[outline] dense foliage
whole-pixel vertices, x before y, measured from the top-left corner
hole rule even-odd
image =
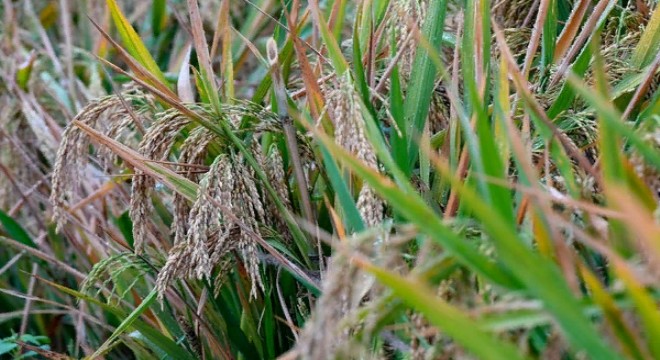
[[[660,8],[655,0],[373,0],[247,1],[4,0],[0,12],[0,358],[215,359],[526,359],[660,359],[660,44]]]

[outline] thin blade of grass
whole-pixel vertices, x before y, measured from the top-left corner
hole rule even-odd
[[[660,170],[660,155],[657,150],[652,147],[643,139],[642,135],[635,132],[634,129],[622,122],[620,114],[611,102],[590,90],[583,80],[578,77],[573,75],[569,75],[568,81],[572,88],[595,109],[601,116],[600,120],[607,123],[615,131],[625,137],[632,147],[636,149],[646,162],[656,169]]]
[[[587,0],[579,0],[578,4],[573,6],[571,13],[557,41],[553,59],[553,63],[558,63],[568,50],[570,45],[577,34],[585,14],[591,2]]]
[[[319,5],[318,0],[310,0],[309,4],[314,22],[320,33],[325,45],[328,50],[330,60],[338,76],[341,76],[349,70],[349,66],[341,51],[341,48],[332,34],[330,29],[322,14]]]
[[[223,72],[224,98],[224,103],[231,103],[235,97],[235,90],[234,85],[235,81],[234,76],[234,69],[232,51],[232,37],[230,13],[231,12],[229,0],[222,1],[221,14],[221,18],[220,25],[218,29],[222,34],[222,58],[221,67]],[[209,81],[213,81],[210,77]]]
[[[426,46],[419,45],[416,52],[404,102],[404,120],[406,131],[408,166],[403,169],[410,176],[414,164],[419,156],[417,144],[424,128],[429,111],[431,99],[434,92],[435,81],[437,70]],[[447,4],[447,0],[430,0],[428,7],[428,17],[425,21],[421,36],[427,40],[433,49],[440,49],[442,45],[442,37]]]
[[[176,97],[165,81],[158,78],[158,76],[153,73],[131,54],[110,37],[110,35],[101,28],[95,21],[90,18],[92,23],[102,35],[118,52],[121,57],[126,63],[132,71],[134,71],[137,77],[152,86],[156,88],[162,93],[172,97]],[[107,63],[107,60],[99,57],[100,60]],[[124,73],[126,73],[122,71],[119,72]]]
[[[508,62],[508,66],[516,89],[524,103],[527,107],[531,116],[536,122],[539,128],[547,133],[546,137],[549,137],[556,141],[572,159],[576,161],[581,168],[596,179],[600,183],[600,174],[595,171],[592,165],[571,139],[554,124],[531,92],[529,83],[524,79],[513,58],[504,38],[502,31],[494,23],[494,30],[500,49]]]
[[[37,249],[36,245],[33,241],[31,236],[28,233],[19,223],[6,213],[0,210],[0,223],[9,237],[27,246]]]
[[[371,186],[403,216],[413,222],[432,239],[442,245],[462,262],[473,269],[482,276],[505,287],[516,287],[516,280],[477,250],[471,244],[467,243],[440,221],[439,217],[424,201],[420,196],[415,193],[407,179],[405,184],[400,180],[395,184],[390,180],[364,164],[334,143],[331,139],[316,129],[310,128],[333,156],[340,160]],[[393,162],[390,157],[388,165],[392,166]]]
[[[656,340],[660,338],[660,312],[655,301],[647,292],[643,285],[638,282],[628,268],[613,261],[613,268],[619,279],[623,282],[639,316],[643,328],[645,332],[647,345],[653,358],[660,358],[660,343]]]
[[[631,59],[632,64],[640,68],[642,68],[650,63],[656,55],[657,52],[660,51],[660,7],[657,6],[647,25],[636,47]]]
[[[580,272],[586,285],[590,290],[594,301],[602,310],[605,318],[608,322],[618,341],[627,355],[635,359],[650,359],[649,354],[645,353],[639,342],[639,336],[629,325],[625,320],[623,314],[612,297],[601,284],[599,279],[584,266],[580,266]]]
[[[106,0],[106,2],[114,23],[118,30],[120,36],[128,52],[143,66],[155,77],[163,84],[167,84],[165,77],[139,36],[133,28],[120,9],[115,0]]]
[[[197,0],[187,0],[188,10],[190,18],[194,47],[197,55],[200,68],[201,78],[204,87],[209,98],[210,104],[218,114],[220,111],[220,100],[218,96],[218,88],[216,83],[209,53],[209,51],[204,33],[203,24],[199,10]]]
[[[441,300],[424,284],[414,279],[407,279],[363,260],[353,257],[357,264],[372,274],[381,282],[387,286],[407,304],[424,314],[431,324],[436,326],[451,337],[463,347],[480,359],[506,360],[513,359],[525,359],[515,347],[508,343],[498,340],[492,335],[485,332],[479,322],[472,320],[458,309]]]
[[[605,24],[609,14],[617,2],[613,0],[600,0],[594,8],[592,13],[582,29],[582,31],[568,52],[564,57],[557,70],[550,82],[550,86],[557,84],[564,76],[569,69],[570,63],[577,54],[582,50],[584,45],[589,43],[589,39]]]
[[[194,358],[179,345],[150,324],[136,317],[130,325],[134,328],[139,331],[154,344],[164,351],[165,353],[174,358],[191,360]],[[38,280],[66,294],[98,306],[106,311],[114,314],[120,318],[127,318],[128,314],[118,307],[112,306],[80,292],[48,280],[39,277]],[[96,359],[93,357],[87,357],[91,359]]]

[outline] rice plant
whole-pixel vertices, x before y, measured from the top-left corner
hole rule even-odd
[[[2,1],[0,15],[0,260],[0,358],[23,359],[641,359],[660,358],[660,71],[660,10],[657,0],[500,0],[249,1],[245,0],[59,1]]]

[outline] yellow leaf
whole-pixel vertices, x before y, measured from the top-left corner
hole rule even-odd
[[[127,52],[133,56],[136,60],[150,72],[160,81],[165,85],[167,82],[164,75],[161,71],[153,58],[139,36],[133,28],[118,6],[115,0],[106,0],[110,12],[114,23],[118,30],[120,36]]]

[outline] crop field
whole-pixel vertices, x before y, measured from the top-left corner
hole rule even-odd
[[[525,359],[660,359],[660,7],[657,0],[25,0],[0,1],[0,359],[223,359],[338,360]]]

